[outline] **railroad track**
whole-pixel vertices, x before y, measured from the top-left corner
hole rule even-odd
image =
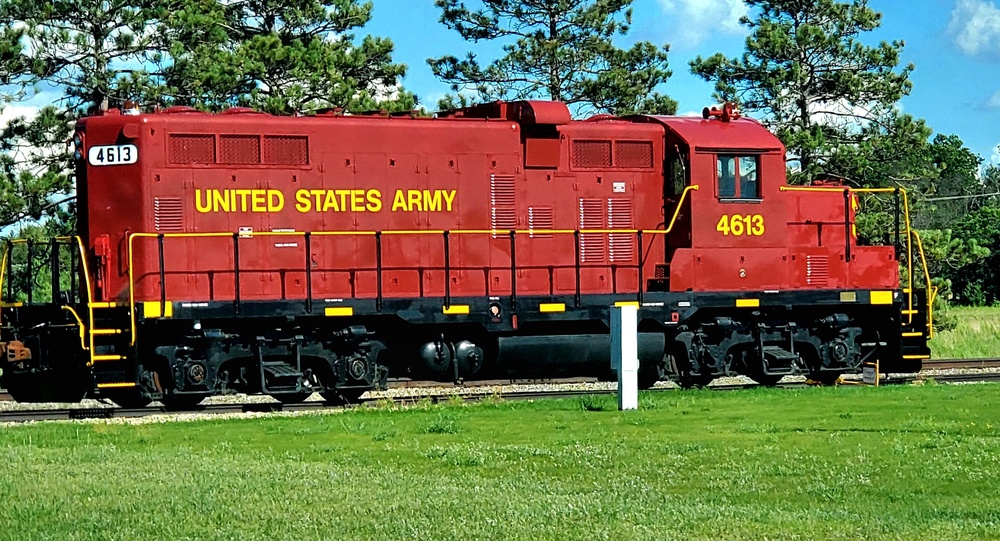
[[[977,369],[1000,368],[1000,359],[996,358],[985,358],[981,359],[934,359],[923,362],[923,370],[929,370],[966,369]]]
[[[511,380],[498,380],[494,382],[478,382],[474,385],[456,387],[457,393],[445,395],[421,395],[365,399],[351,405],[330,404],[320,401],[286,404],[277,402],[225,403],[206,404],[182,411],[172,411],[160,406],[150,406],[135,409],[123,408],[111,405],[107,407],[18,410],[0,411],[0,423],[57,420],[103,419],[112,418],[135,418],[156,415],[264,413],[326,410],[378,405],[387,401],[397,405],[411,405],[425,402],[436,403],[459,399],[472,402],[499,398],[505,400],[524,400],[554,398],[566,398],[616,394],[615,389],[586,389],[530,391],[473,392],[478,389],[488,389],[500,384],[509,385]],[[1000,382],[1000,372],[984,373],[934,374],[911,376],[886,380],[886,384],[903,384],[921,380],[931,380],[943,383]],[[758,387],[756,383],[713,385],[708,388],[717,391],[730,391]],[[575,378],[571,380],[520,380],[556,384],[591,382],[595,379]],[[397,382],[392,388],[430,388],[425,382]],[[778,383],[778,388],[801,388],[809,386],[806,382]],[[947,360],[934,363],[951,363],[947,368],[955,368],[961,360]],[[652,389],[656,392],[677,391],[677,387]],[[975,365],[960,368],[988,368],[993,366]],[[965,360],[966,364],[977,362]]]

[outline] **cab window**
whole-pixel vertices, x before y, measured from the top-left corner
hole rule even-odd
[[[687,176],[686,156],[683,156],[676,152],[671,152],[668,164],[667,181],[665,187],[667,195],[675,196],[681,194],[688,183]]]
[[[717,160],[717,191],[719,199],[760,199],[759,168],[759,156],[718,155]]]

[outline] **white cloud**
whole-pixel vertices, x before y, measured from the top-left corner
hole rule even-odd
[[[995,109],[1000,109],[1000,92],[997,92],[989,99],[986,105],[990,108]]]
[[[990,164],[1000,166],[1000,144],[993,146],[993,151],[990,160]]]
[[[970,56],[981,55],[1000,56],[1000,10],[993,1],[977,0],[959,0],[952,12],[948,31],[953,37],[955,43],[961,51]]]
[[[0,129],[7,126],[10,121],[18,117],[25,117],[30,120],[32,118],[38,113],[40,107],[31,105],[11,104],[5,104],[0,112]]]
[[[750,11],[743,0],[658,0],[661,10],[668,16],[674,34],[671,38],[671,45],[675,47],[692,48],[707,39],[710,35],[718,33],[733,35],[743,35],[747,29],[739,24],[739,19]]]
[[[873,111],[878,107],[875,103],[864,105],[852,105],[844,100],[833,102],[810,103],[809,108],[812,122],[820,124],[845,129],[852,132],[857,131],[869,124],[871,118],[877,114]]]

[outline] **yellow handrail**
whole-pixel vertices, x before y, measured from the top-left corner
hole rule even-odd
[[[855,188],[846,186],[842,187],[817,187],[795,186],[780,186],[779,191],[842,192],[846,190],[855,193],[894,193],[898,191],[902,196],[904,211],[904,219],[906,235],[907,284],[908,288],[907,299],[907,325],[912,325],[913,321],[913,246],[915,238],[923,269],[928,293],[927,306],[927,313],[929,336],[933,336],[933,295],[925,253],[918,233],[912,228],[908,198],[908,194],[905,188]]]
[[[685,200],[691,191],[699,190],[698,184],[685,187],[674,211],[670,223],[666,229],[643,230],[637,229],[586,229],[582,230],[544,229],[473,229],[445,230],[441,229],[369,231],[316,231],[308,234],[318,236],[362,236],[389,235],[442,235],[446,232],[450,234],[463,235],[471,234],[492,235],[504,233],[525,234],[635,234],[640,233],[666,235],[673,229]],[[130,345],[134,345],[136,334],[135,286],[133,250],[133,241],[137,238],[228,238],[250,238],[256,236],[268,236],[305,237],[306,231],[263,231],[242,233],[236,232],[174,233],[154,233],[138,232],[130,234],[127,241],[127,270],[129,282]]]
[[[7,260],[8,262],[10,247],[5,248],[2,260],[0,260],[0,298],[2,298],[2,293],[6,278]],[[0,325],[2,325],[2,309],[0,309]]]
[[[86,325],[74,308],[67,306],[60,307],[70,312],[80,327],[81,346],[84,351],[90,351],[89,365],[93,364],[94,339],[93,328],[93,293],[87,260],[86,249],[80,236],[56,236],[53,240],[64,242],[73,242],[80,253],[80,261],[84,276],[83,280],[87,293],[88,321]],[[9,248],[4,251],[3,257],[0,261],[0,290],[5,286],[7,262],[10,256]],[[12,244],[25,244],[30,239],[13,239],[6,241]],[[83,338],[86,332],[89,336],[89,343]],[[70,269],[74,273],[77,269]]]
[[[69,312],[77,322],[79,327],[79,336],[81,344],[81,349],[85,351],[89,351],[86,341],[87,329],[76,310],[72,306],[64,305],[60,308]]]

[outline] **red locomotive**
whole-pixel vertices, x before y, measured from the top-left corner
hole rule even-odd
[[[854,194],[843,186],[790,187],[785,184],[785,151],[779,140],[762,126],[727,109],[706,111],[705,118],[641,116],[574,121],[562,103],[525,101],[482,105],[425,118],[378,114],[275,117],[239,108],[211,115],[179,107],[131,116],[114,111],[79,121],[75,134],[80,236],[7,250],[2,342],[6,356],[2,382],[17,399],[80,398],[89,391],[131,404],[156,399],[181,406],[226,391],[261,392],[292,402],[319,390],[330,400],[351,400],[392,374],[459,380],[499,374],[556,373],[597,374],[607,370],[609,306],[625,303],[639,306],[641,374],[644,385],[672,376],[685,386],[706,383],[718,375],[743,373],[767,385],[790,373],[828,382],[876,357],[887,371],[916,371],[927,356],[927,311],[921,290],[900,287],[899,245],[909,246],[909,234],[892,246],[858,246],[853,234]],[[53,279],[50,299],[12,291],[13,275],[32,268],[14,260],[25,251],[36,255],[47,249]]]

